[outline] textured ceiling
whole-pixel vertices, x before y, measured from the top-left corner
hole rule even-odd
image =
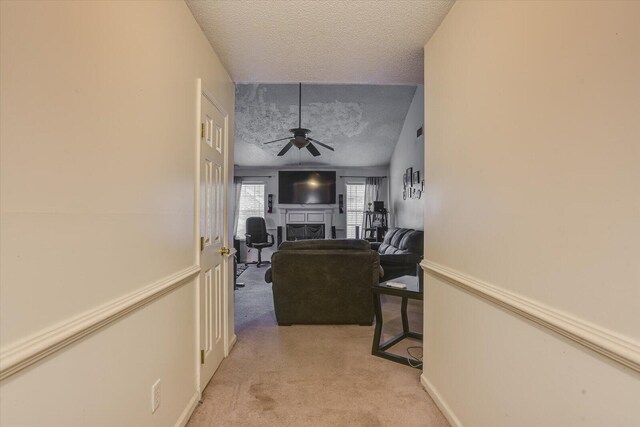
[[[335,153],[318,145],[321,156],[313,157],[306,148],[301,150],[293,147],[282,157],[275,156],[288,141],[264,145],[268,141],[290,136],[288,129],[298,126],[298,84],[238,84],[236,88],[235,135],[235,157],[237,166],[329,165],[333,167],[344,166],[375,166],[388,164],[397,141],[416,88],[412,85],[302,85],[302,127],[312,130],[309,136],[335,148]]]
[[[314,1],[305,0],[281,1],[248,0],[220,1],[187,0],[187,4],[234,81],[249,83],[317,82],[332,83],[418,84],[423,81],[423,47],[446,15],[453,3],[449,0],[336,0]]]

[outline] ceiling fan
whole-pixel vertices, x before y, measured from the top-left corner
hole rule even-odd
[[[287,137],[263,143],[266,144],[270,144],[276,142],[283,141],[288,139],[289,141],[276,156],[282,156],[289,151],[293,145],[299,149],[305,148],[315,157],[320,156],[321,154],[313,143],[315,143],[323,147],[332,151],[336,151],[331,147],[306,135],[312,131],[301,127],[301,83],[299,83],[299,124],[298,128],[289,129],[290,132],[293,133],[293,137]]]

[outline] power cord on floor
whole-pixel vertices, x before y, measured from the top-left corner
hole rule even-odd
[[[418,346],[412,346],[407,348],[406,350],[409,357],[407,357],[407,361],[410,366],[416,368],[421,367],[423,363],[422,361],[423,361],[422,347]],[[416,349],[420,351],[421,355],[417,356],[411,352]],[[415,364],[412,362],[415,360],[419,361],[419,363]]]

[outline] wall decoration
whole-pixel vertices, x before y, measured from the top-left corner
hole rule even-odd
[[[344,198],[343,194],[339,194],[338,198],[339,208],[339,212],[340,214],[344,213]]]
[[[424,179],[420,180],[420,171],[416,170],[414,173],[413,168],[407,168],[403,175],[403,191],[402,195],[404,200],[411,199],[420,199],[424,190],[425,184]]]
[[[269,194],[268,196],[267,203],[267,213],[273,213],[273,194]]]

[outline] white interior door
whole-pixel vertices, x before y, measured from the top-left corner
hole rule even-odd
[[[201,271],[199,286],[200,316],[200,356],[201,360],[200,379],[201,391],[206,387],[224,357],[225,351],[225,333],[226,329],[224,253],[228,251],[224,246],[224,240],[226,201],[224,184],[226,139],[228,122],[224,113],[203,93],[201,97],[200,168],[200,258]]]

